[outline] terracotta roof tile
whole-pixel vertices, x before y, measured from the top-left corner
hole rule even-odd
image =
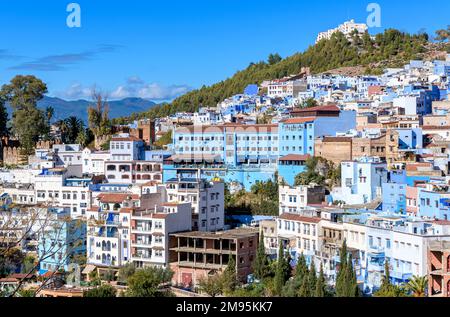
[[[315,223],[319,223],[321,220],[321,218],[313,217],[307,217],[295,214],[285,213],[280,216],[280,219],[284,220],[295,221],[306,222]]]
[[[304,161],[308,160],[311,156],[309,154],[305,155],[290,154],[286,156],[280,158],[279,161]]]
[[[290,118],[283,121],[282,122],[286,124],[300,124],[308,122],[312,122],[317,118],[313,117],[299,117],[295,118]]]

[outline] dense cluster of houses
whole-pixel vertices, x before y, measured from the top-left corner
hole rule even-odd
[[[153,266],[170,268],[174,271],[173,284],[185,287],[195,286],[201,277],[225,268],[230,257],[235,257],[238,277],[244,282],[251,280],[252,267],[261,232],[267,253],[275,258],[280,244],[290,253],[293,266],[302,253],[310,264],[323,265],[329,283],[334,283],[339,265],[339,251],[345,239],[354,261],[359,283],[366,294],[370,294],[380,286],[386,261],[390,263],[392,283],[404,283],[414,276],[429,276],[429,295],[450,295],[450,284],[446,278],[450,261],[445,256],[449,251],[450,231],[449,147],[450,141],[450,55],[445,61],[412,61],[402,68],[388,69],[380,76],[311,75],[306,68],[300,74],[247,87],[243,94],[233,96],[221,102],[214,108],[202,108],[196,113],[180,113],[157,120],[142,131],[143,122],[134,123],[111,137],[108,151],[95,150],[75,144],[49,144],[39,147],[26,164],[0,171],[1,192],[0,241],[1,246],[13,244],[41,259],[38,275],[70,270],[79,254],[87,259],[80,273],[89,279],[93,273],[106,274],[132,262],[138,267]],[[224,205],[226,186],[233,193],[271,179],[279,182],[279,215],[267,218],[249,217],[238,229],[228,223]],[[340,173],[340,185],[330,188],[314,184],[297,186],[295,176],[307,170],[306,162],[313,157],[321,157],[331,162]],[[152,143],[167,131],[172,131],[172,143],[164,150],[153,150]],[[305,107],[305,102],[315,100],[317,106]],[[261,116],[270,117],[269,122],[260,123]]]

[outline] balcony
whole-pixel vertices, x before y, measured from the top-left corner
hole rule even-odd
[[[138,254],[140,253],[132,255],[132,259],[135,260],[142,260],[140,261],[144,260],[149,261],[152,259],[151,254]]]
[[[149,235],[152,231],[152,226],[144,226],[142,227],[138,227],[132,228],[132,232],[143,233],[149,233]]]
[[[150,240],[135,240],[137,241],[132,241],[132,246],[140,247],[144,247],[151,248],[152,246],[152,241]]]

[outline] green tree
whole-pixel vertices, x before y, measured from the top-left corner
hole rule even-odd
[[[265,251],[264,238],[264,234],[262,230],[261,232],[260,239],[255,260],[253,264],[253,269],[254,277],[257,279],[261,280],[265,278],[268,274],[268,258]]]
[[[0,96],[0,137],[8,136],[9,135],[8,120],[8,114],[5,103],[5,97]]]
[[[233,256],[230,256],[229,261],[226,268],[223,273],[222,278],[222,285],[223,293],[228,296],[234,292],[238,284],[236,270],[236,264],[235,260]]]
[[[280,244],[277,263],[276,268],[274,279],[274,290],[276,294],[276,295],[280,296],[282,294],[283,288],[287,280],[289,279],[290,275],[290,266],[289,261],[285,255],[283,245],[284,244],[280,242]]]
[[[301,108],[310,108],[318,106],[318,102],[313,98],[309,98],[307,99],[302,103]]]
[[[41,136],[46,136],[49,132],[49,126],[44,112],[37,108],[37,102],[42,99],[47,92],[47,88],[46,84],[34,76],[24,76],[18,75],[11,80],[10,84],[4,85],[0,91],[0,101],[9,102],[13,110],[12,121],[12,133],[20,140],[24,155],[29,155],[33,154],[35,145]]]
[[[223,288],[223,276],[222,276],[218,274],[214,274],[200,279],[199,283],[198,284],[201,291],[207,294],[212,297],[215,297],[221,294],[222,294]]]
[[[348,261],[346,267],[346,273],[347,293],[347,297],[358,297],[359,295],[359,290],[357,282],[356,273],[353,266],[352,256],[350,255],[349,254]]]
[[[32,289],[20,289],[17,293],[17,297],[36,297],[36,291]]]
[[[36,266],[36,261],[35,257],[28,255],[26,255],[23,261],[22,269],[21,272],[27,274],[33,271]]]
[[[88,107],[88,119],[89,127],[92,131],[95,137],[101,137],[110,134],[112,130],[111,123],[109,116],[109,107],[105,97],[98,93],[94,91],[93,98],[96,104],[93,106]]]
[[[315,287],[314,297],[325,297],[326,293],[326,283],[324,274],[323,270],[323,266],[321,262],[319,277],[317,279]]]
[[[161,136],[159,140],[155,142],[155,145],[160,148],[162,148],[167,145],[172,143],[173,142],[172,135],[172,129],[165,133],[165,134]]]
[[[281,60],[282,62],[282,57],[277,53],[273,54],[270,54],[268,58],[268,64],[270,65],[274,65],[280,62]]]
[[[385,273],[383,277],[382,283],[378,291],[377,290],[374,294],[375,297],[403,297],[407,296],[407,294],[406,290],[398,286],[392,284],[390,280],[390,274],[389,261],[385,260]]]
[[[53,107],[51,106],[47,106],[45,110],[45,115],[47,122],[48,125],[50,126],[52,118],[53,118],[54,114],[54,112],[55,112]]]
[[[407,282],[405,286],[405,290],[414,297],[425,297],[426,295],[428,284],[428,280],[427,276],[419,277],[421,276],[413,276],[410,281]]]
[[[336,296],[339,297],[346,297],[347,295],[348,286],[347,281],[347,268],[346,270],[348,256],[347,249],[346,240],[344,240],[343,243],[342,247],[340,251],[340,263],[338,271],[337,269],[336,280],[336,287],[335,285],[336,292]]]
[[[309,272],[303,252],[297,259],[297,264],[295,270],[295,274],[293,278],[288,280],[283,290],[283,295],[286,297],[295,297],[300,296],[300,290],[303,284],[303,281],[308,278]]]
[[[311,292],[309,280],[309,275],[306,275],[303,279],[301,283],[301,285],[299,291],[299,297],[311,297]]]
[[[127,279],[128,289],[126,295],[130,297],[162,297],[169,296],[172,294],[170,292],[161,288],[162,284],[169,282],[173,276],[173,272],[167,269],[158,268],[152,267],[137,270],[132,276]]]
[[[86,129],[82,129],[78,134],[77,139],[76,137],[75,143],[78,144],[82,145],[84,147],[88,146],[94,139],[94,137],[91,130],[87,128]]]
[[[134,264],[135,263],[128,263],[120,268],[118,274],[118,280],[121,282],[126,282],[130,276],[131,277],[136,272],[136,268]]]
[[[83,292],[83,297],[96,297],[100,298],[109,297],[117,297],[117,291],[114,287],[109,284],[105,284],[89,290],[87,290]]]
[[[84,133],[84,124],[81,119],[78,118],[74,116],[73,116],[66,118],[64,121],[66,129],[66,131],[63,138],[64,143],[73,144],[75,143],[80,133]]]
[[[19,249],[15,248],[7,248],[5,249],[0,249],[0,278],[5,277],[10,274],[15,272],[21,268],[25,258],[25,255]]]
[[[308,291],[310,296],[314,296],[315,291],[318,278],[317,280],[317,276],[315,267],[313,259],[311,262],[308,278]]]

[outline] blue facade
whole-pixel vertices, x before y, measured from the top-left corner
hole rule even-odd
[[[302,161],[303,165],[299,164],[294,161],[290,161],[292,162],[286,162],[286,164],[279,164],[278,169],[278,175],[283,178],[285,182],[291,186],[294,186],[295,182],[295,178],[297,175],[306,171],[306,165]]]
[[[397,129],[396,131],[398,132],[399,136],[399,148],[400,150],[411,149],[422,148],[423,146],[423,142],[422,129],[418,128],[414,129]]]
[[[41,239],[38,250],[38,255],[42,260],[40,261],[39,274],[44,274],[49,271],[68,270],[68,265],[73,262],[73,257],[77,255],[82,255],[86,253],[86,222],[69,218],[71,212],[67,209],[49,209],[50,216],[52,220]]]
[[[418,216],[423,217],[435,218],[442,220],[450,220],[450,198],[449,194],[436,192],[421,190],[419,193],[419,207]]]
[[[390,183],[384,183],[382,186],[382,208],[383,212],[393,212],[397,213],[406,214],[406,184]]]

